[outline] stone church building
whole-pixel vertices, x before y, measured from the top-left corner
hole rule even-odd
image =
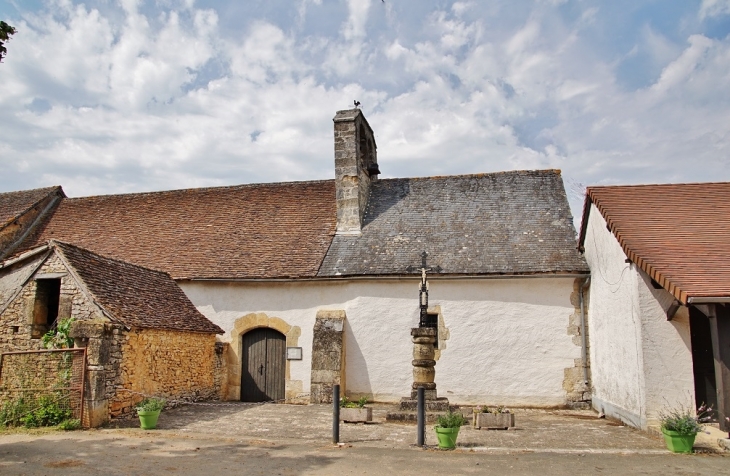
[[[582,288],[590,270],[576,247],[576,234],[559,170],[519,171],[456,176],[382,179],[374,132],[359,109],[339,111],[334,118],[334,180],[247,185],[73,198],[66,198],[60,187],[0,194],[0,279],[7,280],[15,259],[40,248],[72,249],[169,275],[208,325],[183,306],[153,320],[156,325],[181,326],[198,321],[201,341],[217,336],[221,365],[209,365],[219,395],[228,400],[283,400],[302,403],[327,401],[333,384],[339,383],[350,398],[366,396],[375,401],[394,402],[410,394],[412,379],[410,328],[418,326],[420,274],[409,271],[409,266],[421,264],[421,252],[428,252],[428,263],[442,270],[429,275],[429,314],[437,326],[436,379],[439,394],[454,403],[547,406],[570,405],[590,399],[587,343]],[[118,294],[120,323],[127,319],[124,295]],[[31,326],[33,322],[9,323],[0,315],[0,326]]]

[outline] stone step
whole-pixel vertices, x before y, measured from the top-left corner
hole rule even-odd
[[[441,397],[434,400],[425,400],[425,408],[426,412],[445,412],[449,410],[449,399]],[[417,411],[417,399],[414,399],[405,397],[401,399],[400,406],[400,410],[403,412],[413,412]]]
[[[397,412],[387,413],[386,417],[386,421],[391,422],[398,422],[417,423],[417,414],[415,411],[411,412],[405,411]],[[436,423],[438,416],[446,414],[444,412],[426,412],[426,423]]]

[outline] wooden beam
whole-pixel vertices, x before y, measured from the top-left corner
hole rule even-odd
[[[730,417],[730,308],[724,305],[716,304],[707,306],[711,308],[709,316],[714,361],[718,408],[717,409],[720,429],[730,433],[730,425],[725,418]]]

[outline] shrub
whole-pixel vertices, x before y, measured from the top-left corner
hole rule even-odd
[[[55,426],[66,420],[71,418],[72,412],[69,408],[65,408],[59,405],[58,398],[50,395],[43,395],[38,398],[36,404],[37,408],[23,416],[20,420],[26,428],[32,428],[46,426]]]
[[[19,398],[14,400],[6,401],[0,409],[0,426],[11,426],[22,418],[26,414],[30,411],[30,408],[24,397]]]
[[[661,424],[661,429],[669,431],[673,431],[683,435],[693,435],[699,433],[703,428],[702,423],[708,420],[712,411],[712,407],[707,407],[703,404],[697,411],[696,416],[690,407],[686,407],[682,405],[659,412],[659,417]]]
[[[164,399],[152,397],[153,398],[146,398],[139,403],[138,403],[136,407],[137,411],[160,411],[163,409],[166,402]]]
[[[446,428],[458,428],[466,424],[466,420],[462,414],[458,412],[452,412],[450,409],[446,414],[437,416],[437,427]]]
[[[344,395],[340,400],[340,408],[364,408],[368,401],[368,397],[364,396],[360,398],[357,402],[351,401]]]
[[[69,336],[71,324],[75,321],[75,318],[66,318],[58,321],[56,327],[51,329],[45,334],[42,337],[42,346],[46,349],[54,349],[73,348],[74,344],[74,339]]]
[[[68,419],[61,422],[58,426],[59,429],[65,431],[72,431],[77,430],[81,428],[81,423],[79,419]]]

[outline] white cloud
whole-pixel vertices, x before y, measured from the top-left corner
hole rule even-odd
[[[726,15],[730,14],[730,0],[703,0],[699,10],[699,14],[700,19],[706,19],[704,18]]]
[[[713,44],[712,40],[700,35],[694,35],[689,38],[690,46],[674,61],[664,68],[658,81],[651,88],[658,92],[664,92],[691,78],[693,72],[700,66],[703,61],[704,57]]]
[[[371,5],[371,0],[348,0],[348,8],[349,12],[347,20],[343,26],[342,33],[346,40],[351,40],[360,39],[364,37],[366,33],[366,26]]]
[[[173,7],[150,14],[134,1],[121,2],[115,15],[68,1],[57,1],[52,10],[25,14],[11,43],[8,59],[0,66],[3,82],[0,106],[7,116],[0,133],[0,191],[61,183],[69,195],[333,177],[331,116],[359,99],[376,134],[380,167],[385,177],[486,172],[517,168],[561,167],[570,183],[591,184],[730,179],[730,40],[694,33],[678,43],[667,31],[641,26],[632,54],[648,55],[653,71],[649,86],[634,90],[618,83],[617,68],[627,53],[595,42],[594,30],[611,30],[603,14],[590,3],[570,17],[562,16],[556,2],[488,2],[458,2],[433,11],[415,7],[405,13],[392,1],[382,13],[368,2],[349,1],[332,33],[303,33],[307,7],[331,14],[330,5],[320,0],[302,0],[287,22],[251,17],[231,34],[222,34],[223,16],[181,0],[167,2]]]

